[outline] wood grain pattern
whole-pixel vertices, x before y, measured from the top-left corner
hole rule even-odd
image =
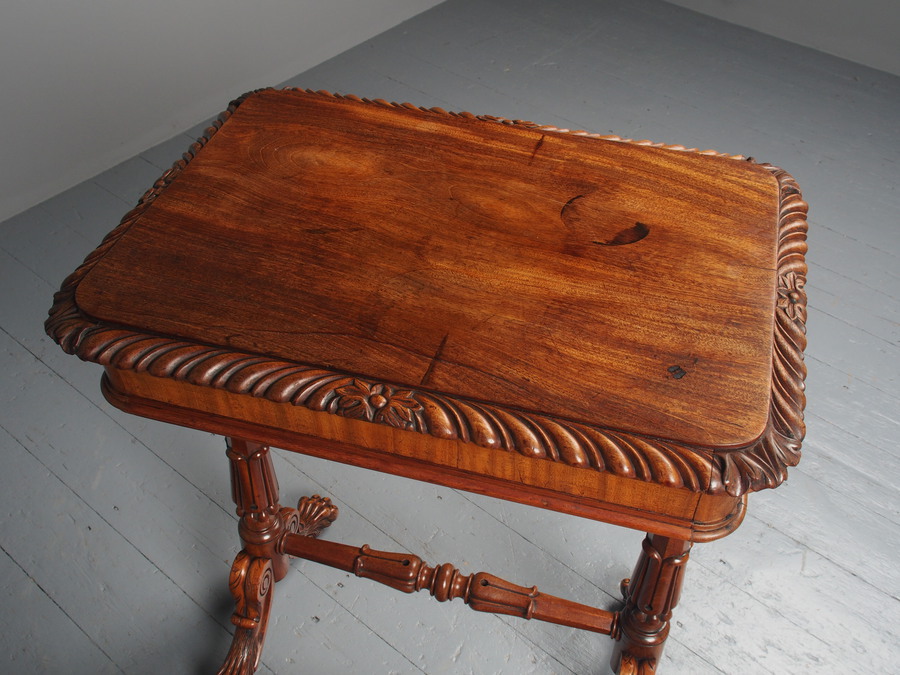
[[[478,380],[480,376],[456,371],[447,355],[448,332],[442,328],[433,336],[434,355],[422,358],[404,348],[397,351],[391,340],[379,338],[373,352],[362,349],[358,340],[342,341],[347,334],[359,329],[344,325],[336,338],[316,330],[311,335],[297,328],[284,329],[284,320],[293,321],[298,313],[267,315],[263,332],[248,338],[246,322],[239,319],[217,329],[223,332],[217,338],[215,322],[209,317],[195,317],[197,327],[207,320],[213,334],[201,340],[190,325],[166,326],[164,306],[151,311],[149,303],[166,300],[157,291],[155,296],[151,280],[135,274],[127,293],[115,285],[104,285],[110,279],[96,269],[99,260],[109,265],[107,274],[119,268],[111,262],[118,251],[132,251],[126,255],[150,254],[134,247],[125,235],[136,222],[143,228],[167,225],[164,208],[155,211],[149,207],[163,194],[171,194],[170,185],[245,100],[236,101],[201,141],[157,183],[87,262],[64,283],[47,324],[48,331],[68,352],[118,368],[128,368],[413,430],[445,438],[460,438],[490,448],[514,450],[525,455],[701,491],[739,493],[776,485],[786,477],[785,467],[796,463],[802,434],[802,383],[805,370],[802,361],[805,297],[803,251],[805,250],[805,208],[794,181],[783,171],[771,167],[754,167],[736,157],[708,157],[696,152],[670,152],[678,146],[646,150],[633,142],[611,143],[607,136],[605,147],[639,148],[655,158],[661,155],[668,170],[672,161],[670,157],[715,161],[715,172],[735,167],[735,174],[762,190],[769,184],[760,177],[759,171],[775,180],[779,189],[771,201],[779,208],[768,228],[760,230],[758,222],[744,223],[742,240],[735,233],[740,227],[730,220],[729,236],[717,246],[755,246],[761,255],[766,251],[779,257],[773,265],[761,260],[756,281],[750,281],[748,268],[740,267],[740,284],[728,284],[725,278],[710,277],[707,269],[694,279],[699,283],[720,284],[717,298],[722,299],[722,288],[752,290],[758,315],[735,319],[735,303],[742,306],[749,298],[728,298],[727,311],[706,315],[708,320],[717,320],[740,326],[743,344],[756,355],[743,354],[756,364],[752,366],[718,344],[719,357],[728,352],[727,364],[724,360],[707,372],[721,386],[728,381],[728,392],[708,390],[709,378],[701,378],[693,366],[670,365],[663,370],[664,375],[654,382],[640,381],[648,396],[631,402],[636,383],[633,372],[613,372],[613,365],[647,372],[649,355],[656,359],[662,347],[650,348],[632,342],[643,331],[634,329],[633,321],[627,336],[620,338],[620,349],[627,343],[630,354],[644,354],[642,358],[613,358],[609,355],[617,349],[604,341],[602,349],[586,344],[590,331],[584,331],[585,314],[560,313],[558,318],[578,326],[577,338],[570,328],[562,337],[569,339],[565,349],[566,377],[553,379],[564,384],[556,393],[546,378],[558,371],[560,351],[555,332],[546,330],[546,320],[529,329],[529,338],[534,338],[534,330],[542,334],[526,343],[546,345],[534,351],[511,357],[511,350],[521,350],[522,339],[507,338],[496,341],[496,326],[488,326],[491,339],[481,342],[478,349],[495,350],[487,362],[501,369],[510,361],[517,376],[534,382],[534,387],[522,388],[522,380],[510,385],[510,377],[502,376],[503,385]],[[580,135],[592,135],[496,118],[453,115],[440,110],[423,110],[383,102],[365,102],[324,93],[292,92],[289,95],[291,106],[299,99],[304,105],[340,105],[355,112],[350,115],[351,131],[360,125],[353,115],[370,115],[372,110],[416,116],[417,125],[440,124],[441,134],[466,132],[477,122],[479,133],[486,133],[481,128],[514,129],[540,136],[532,152],[546,152],[549,138],[586,141]],[[396,307],[402,297],[419,317],[440,314],[445,304],[415,306],[419,293],[409,295],[409,288],[385,303],[384,298],[365,297],[363,302],[353,305],[353,298],[341,297],[330,311],[324,293],[302,286],[304,292],[290,296],[311,304],[299,314],[321,315],[331,313],[322,326],[339,319],[364,328],[367,317],[351,312],[349,318],[338,317],[340,307]],[[689,323],[694,347],[708,347],[711,335],[720,332],[704,322],[704,313],[692,311],[690,322],[674,325],[651,311],[649,322],[661,325],[644,336],[655,340],[665,333],[663,344]],[[243,245],[220,246],[215,260],[199,263],[199,250],[190,255],[190,247],[183,237],[172,244],[176,257],[167,262],[169,272],[203,267],[203,274],[213,274],[222,250],[234,250],[250,243],[240,239],[241,233],[229,219],[228,237],[238,236]],[[472,320],[490,319],[491,306],[465,319],[454,313],[439,321],[401,322],[407,332],[411,331],[411,339],[426,344],[433,339],[423,335],[418,325],[434,332],[434,325],[472,327]],[[604,302],[611,302],[603,312],[603,320],[627,315],[630,320],[642,313],[647,303],[639,303],[632,289],[627,287],[617,303],[609,301],[606,293]],[[642,221],[635,221],[635,226],[598,235],[604,242],[635,239],[632,243],[598,247],[619,250],[638,245],[654,235],[643,231]],[[189,305],[180,305],[180,310],[204,312],[213,307],[210,298],[195,295],[205,292],[190,280],[176,279],[173,281],[183,290],[191,290],[179,296]],[[383,379],[351,375],[338,369],[305,365],[298,360],[271,358],[279,353],[320,357],[318,362],[330,365],[331,360],[353,372],[384,368],[380,373],[392,375]],[[694,411],[701,400],[728,407],[729,424],[720,424],[725,411],[719,409],[716,423],[696,428],[704,414],[692,419],[679,406]],[[516,252],[546,250],[547,240],[537,249],[520,235],[500,230],[497,241],[517,246]],[[582,198],[571,198],[562,207],[563,221],[576,227],[583,219]],[[273,288],[283,294],[270,270],[241,269],[242,278],[255,274],[267,275],[265,284],[253,286],[253,292]],[[167,208],[175,204],[180,210],[177,217],[202,223],[205,216],[191,211],[176,191]],[[346,222],[331,233],[329,261],[349,237]],[[288,266],[298,267],[289,260],[304,260],[304,268],[320,265],[299,249],[277,271],[283,276]],[[739,438],[728,431],[731,424],[741,422],[753,429],[748,442],[734,443]],[[588,381],[583,378],[604,372],[603,388],[610,391],[596,393],[596,384],[590,396],[584,396]],[[115,306],[116,321],[99,321],[78,303],[93,305],[94,314]],[[570,266],[584,263],[584,259],[567,250],[565,240],[560,252]],[[221,296],[216,307],[234,320],[236,307]],[[481,401],[456,394],[456,389],[473,386]],[[237,294],[235,301],[244,307],[259,306],[259,299],[248,303],[245,294]],[[275,241],[290,251],[298,245],[281,235]],[[301,240],[305,247],[323,242],[321,234]],[[154,330],[171,329],[171,334],[154,334],[139,326],[154,324]],[[309,340],[324,345],[327,353],[312,353]],[[671,313],[670,299],[658,302],[656,310]],[[343,359],[349,353],[365,355],[365,363]],[[694,443],[659,438],[671,431],[670,436],[692,438]],[[622,428],[653,429],[653,434],[621,431]],[[454,371],[458,375],[440,381],[438,372]],[[521,370],[524,360],[540,364],[531,370]],[[451,293],[450,304],[457,307],[463,296]],[[431,387],[443,382],[450,393],[434,391]],[[202,344],[211,338],[222,346],[208,347]],[[696,296],[694,303],[708,303],[708,296]],[[249,98],[275,96],[276,92],[263,92]],[[216,174],[215,161],[202,170]],[[259,256],[263,261],[276,254],[269,250]],[[130,270],[135,270],[134,261],[120,260]],[[390,241],[392,251],[403,248],[398,241]],[[777,235],[777,242],[765,245],[766,237]],[[668,274],[689,266],[663,268]],[[574,289],[577,298],[583,300],[586,291]],[[479,297],[489,304],[491,295],[481,292]],[[643,264],[633,257],[625,267]],[[129,245],[123,249],[115,245],[124,238]],[[384,380],[405,381],[405,386],[390,384]],[[599,268],[595,265],[584,270],[596,275]],[[572,421],[579,416],[589,418],[589,423]],[[220,288],[220,283],[207,284],[208,290]],[[377,277],[379,271],[370,269],[365,274]],[[346,191],[346,184],[338,181],[339,191]],[[81,287],[86,276],[92,280],[88,286]],[[699,172],[707,179],[712,168]],[[145,316],[132,315],[136,306]],[[334,266],[322,270],[334,276]],[[230,348],[236,346],[250,348],[247,352]],[[120,327],[120,323],[137,324],[137,327]],[[577,383],[569,377],[574,372],[580,379]],[[552,393],[538,397],[538,389]],[[593,401],[593,408],[585,408],[585,401]],[[327,167],[334,181],[334,166]],[[541,268],[542,273],[552,273],[552,268]],[[254,347],[267,356],[254,355]],[[775,295],[776,278],[781,295]],[[770,377],[769,370],[774,365],[775,377]],[[547,339],[557,346],[549,350]],[[416,286],[421,293],[428,284]],[[166,236],[179,236],[169,229]],[[589,369],[584,359],[593,359]],[[511,400],[516,408],[502,403]],[[415,386],[425,381],[430,387]],[[117,299],[110,295],[125,292]],[[366,238],[366,246],[376,243]],[[177,296],[172,290],[163,295]],[[150,289],[151,296],[140,295]],[[541,413],[525,412],[537,408]],[[668,428],[661,417],[669,419]],[[771,314],[778,318],[771,324]],[[383,325],[382,316],[375,323]]]
[[[76,294],[85,313],[107,322],[310,365],[409,387],[636,432],[652,427],[663,437],[694,444],[733,446],[755,440],[766,426],[778,188],[768,171],[750,164],[511,126],[403,107],[393,108],[297,92],[263,92],[247,97],[220,132],[83,280]],[[651,222],[654,233],[629,245],[605,246],[638,223]],[[674,364],[690,369],[692,377],[676,379],[667,370]],[[242,290],[223,293],[236,271]]]

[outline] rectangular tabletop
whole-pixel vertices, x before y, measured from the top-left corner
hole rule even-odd
[[[565,130],[534,124],[300,90],[263,90],[239,98],[63,285],[47,323],[48,332],[69,351],[107,366],[121,406],[124,394],[152,398],[159,418],[182,420],[202,409],[206,428],[229,431],[213,419],[347,443],[363,454],[377,452],[426,467],[427,479],[474,489],[469,477],[499,479],[514,499],[522,485],[582,499],[621,503],[625,498],[610,476],[732,498],[780,483],[798,458],[802,434],[806,207],[792,178],[780,169],[738,157]],[[430,442],[352,429],[357,420],[430,436]],[[627,489],[631,509],[660,510],[663,498]],[[353,419],[343,425],[308,416],[310,410]],[[696,504],[685,497],[678,518],[691,518]],[[192,391],[160,387],[162,381],[200,386]],[[523,458],[550,460],[560,469],[523,463]],[[356,462],[381,469],[371,453]],[[249,399],[297,408],[291,413]],[[443,475],[444,469],[460,472],[457,484]]]
[[[263,92],[249,97],[175,182],[157,198],[79,285],[77,302],[86,313],[102,321],[333,369],[379,380],[635,432],[647,432],[690,444],[733,446],[759,438],[768,420],[776,278],[778,186],[770,171],[749,163],[409,110],[399,110],[295,92]]]

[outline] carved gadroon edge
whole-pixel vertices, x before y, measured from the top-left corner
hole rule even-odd
[[[253,396],[448,439],[456,439],[492,449],[517,452],[522,455],[693,491],[736,496],[781,484],[787,477],[787,467],[797,465],[805,429],[803,420],[805,367],[804,362],[806,307],[806,205],[793,178],[783,170],[762,164],[777,180],[780,192],[777,264],[777,302],[774,328],[769,422],[761,438],[744,447],[715,450],[535,414],[301,364],[136,331],[96,321],[81,312],[74,297],[80,281],[180,173],[252,92],[235,100],[173,166],[161,176],[56,293],[44,329],[66,352],[96,363]],[[590,133],[489,116],[482,116],[306,90],[297,93],[427,114],[457,117],[487,122],[729,158],[738,161],[754,161],[745,157]]]

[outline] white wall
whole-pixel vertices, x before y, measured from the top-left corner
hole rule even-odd
[[[721,19],[900,76],[900,1],[896,0],[666,0],[672,3]]]
[[[0,221],[218,113],[231,98],[247,90],[281,82],[433,6],[441,0],[159,0],[144,2],[123,0],[4,0],[0,9]]]

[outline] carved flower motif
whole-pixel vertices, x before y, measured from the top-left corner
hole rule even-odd
[[[804,277],[793,272],[789,272],[779,278],[777,306],[782,309],[791,320],[798,321],[796,320],[805,321],[805,295],[803,290],[805,283]]]
[[[421,404],[413,398],[413,392],[409,390],[395,390],[387,385],[376,383],[369,383],[355,378],[351,384],[340,387],[335,390],[340,398],[337,403],[337,413],[343,416],[385,424],[399,428],[410,428],[413,424],[414,414],[422,410]]]

